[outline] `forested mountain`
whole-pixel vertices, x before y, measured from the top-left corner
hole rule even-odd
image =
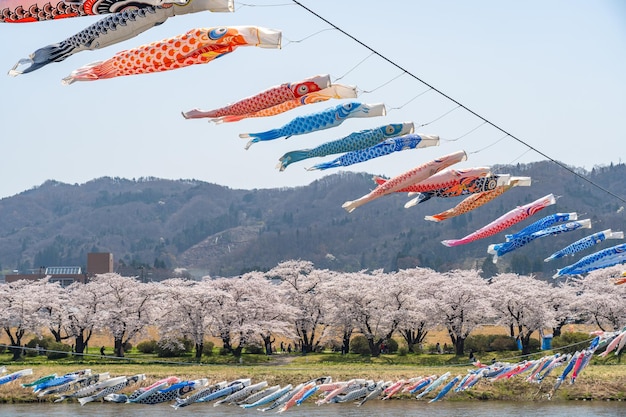
[[[344,201],[358,198],[375,187],[370,173],[341,173],[330,175],[309,185],[295,188],[238,190],[194,180],[184,180],[100,178],[81,185],[48,181],[40,186],[0,201],[0,263],[4,270],[25,270],[43,265],[85,265],[87,252],[96,251],[113,252],[115,260],[128,265],[144,264],[172,268],[188,268],[194,275],[231,276],[253,269],[269,269],[281,261],[291,259],[310,260],[319,268],[347,271],[383,268],[387,270],[417,266],[429,267],[440,271],[476,267],[494,272],[511,270],[548,276],[558,267],[571,263],[572,258],[546,264],[542,260],[555,251],[588,234],[606,229],[624,230],[624,215],[620,200],[551,162],[540,162],[525,165],[493,167],[494,172],[533,177],[532,186],[514,188],[492,202],[470,213],[439,223],[425,221],[424,216],[440,212],[457,204],[462,198],[432,199],[410,209],[402,207],[408,199],[404,194],[383,197],[348,213],[340,207]],[[504,241],[503,233],[464,246],[449,248],[442,245],[440,240],[459,238],[485,225],[518,205],[526,204],[549,193],[559,197],[557,203],[507,231],[514,232],[546,215],[558,212],[577,212],[580,218],[592,218],[592,230],[580,230],[539,240],[503,257],[494,266],[486,254],[487,245]],[[626,165],[620,164],[595,168],[590,172],[576,170],[586,178],[619,196],[626,196]],[[602,243],[599,248],[613,246],[616,241]]]

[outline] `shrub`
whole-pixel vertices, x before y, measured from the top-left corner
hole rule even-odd
[[[423,354],[424,352],[423,345],[419,344],[414,344],[411,350],[412,350],[413,353],[418,354]]]
[[[406,356],[408,353],[408,348],[404,347],[400,347],[398,350],[398,355],[401,356]]]
[[[352,338],[350,342],[350,352],[363,355],[371,354],[367,338],[361,335],[359,335]]]
[[[476,353],[480,353],[498,351],[513,351],[517,349],[516,339],[512,337],[503,335],[488,334],[486,335],[470,335],[465,341],[464,347],[466,351],[472,350]]]
[[[0,345],[0,354],[5,353],[6,351],[6,346],[4,345]]]
[[[473,350],[475,352],[486,352],[491,351],[490,347],[490,343],[495,339],[496,335],[469,335],[465,340],[464,345],[464,349],[467,351]]]
[[[534,338],[531,338],[529,341],[529,348],[531,352],[533,352],[540,351],[541,347],[541,343],[538,339]]]
[[[37,345],[41,348],[47,350],[51,343],[55,343],[55,341],[52,337],[47,336],[39,338],[34,338],[25,344],[25,347],[30,348],[29,350],[26,351],[26,356],[33,357],[37,356],[39,352],[35,350],[30,350],[32,349],[36,349]]]
[[[185,338],[173,340],[160,340],[156,345],[156,351],[158,357],[176,357],[183,356],[188,353],[192,351],[193,347],[193,342]]]
[[[398,343],[396,340],[392,339],[389,339],[384,342],[386,353],[394,353],[398,351]]]
[[[341,352],[342,347],[342,343],[340,340],[332,339],[327,341],[324,347],[325,350],[329,350],[333,352]]]
[[[590,340],[589,334],[580,332],[565,332],[558,336],[554,337],[552,341],[552,348],[559,351],[563,353],[573,353],[578,350],[585,346],[580,343]]]
[[[129,352],[131,351],[133,346],[132,345],[130,342],[126,342],[125,344],[124,342],[123,348],[124,352]]]
[[[252,343],[247,345],[246,345],[244,349],[245,353],[252,354],[260,354],[264,353],[263,347],[258,344]]]
[[[203,344],[202,354],[205,356],[211,356],[213,355],[214,343],[215,342],[209,341],[204,341]]]
[[[138,344],[137,346],[137,350],[142,353],[147,354],[151,354],[156,352],[157,348],[157,341],[155,340],[146,340],[148,341],[143,341]]]
[[[426,346],[426,352],[431,353],[437,353],[437,351],[436,344],[429,344],[427,345]]]
[[[49,343],[47,348],[48,350],[46,354],[47,358],[51,360],[65,358],[69,356],[67,352],[71,352],[71,346],[63,343],[53,342]]]
[[[506,336],[501,336],[499,335],[494,337],[492,341],[489,344],[489,351],[511,351],[517,349],[516,339],[512,337]]]

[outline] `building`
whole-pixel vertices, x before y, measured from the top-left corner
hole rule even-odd
[[[9,283],[24,279],[31,280],[41,279],[45,277],[49,277],[50,282],[59,282],[63,288],[75,282],[86,283],[89,278],[99,274],[114,272],[113,257],[113,253],[88,253],[86,270],[79,266],[64,266],[42,267],[27,274],[7,274],[4,282]]]

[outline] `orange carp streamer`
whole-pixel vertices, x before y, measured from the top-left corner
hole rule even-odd
[[[512,177],[509,184],[500,186],[493,190],[471,195],[462,201],[456,206],[443,212],[429,216],[425,216],[425,220],[438,222],[455,217],[473,210],[491,201],[516,186],[529,186],[532,180],[528,177]]]
[[[264,48],[280,48],[282,35],[280,31],[252,26],[240,26],[238,27],[222,27],[193,29],[182,35],[152,43],[118,53],[108,60],[93,63],[80,68],[74,71],[67,77],[63,79],[62,83],[68,85],[76,81],[91,81],[129,75],[149,73],[171,70],[197,64],[204,64],[233,51],[240,46],[256,46]]]
[[[183,117],[188,118],[208,118],[214,120],[227,116],[239,116],[263,110],[280,104],[287,101],[298,99],[307,94],[319,91],[331,85],[329,74],[317,75],[300,81],[285,83],[268,89],[249,97],[245,98],[221,108],[206,111],[198,109],[194,109],[187,112],[183,112]]]
[[[248,118],[268,117],[280,114],[305,105],[323,102],[332,99],[348,99],[357,97],[357,92],[356,87],[343,85],[339,84],[335,84],[316,92],[309,93],[301,97],[297,98],[254,112],[238,115],[233,115],[210,119],[212,121],[217,124],[235,122]]]

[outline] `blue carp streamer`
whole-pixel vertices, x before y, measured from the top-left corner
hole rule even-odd
[[[254,143],[276,139],[282,137],[288,138],[294,135],[300,135],[330,128],[335,127],[339,125],[349,118],[356,118],[382,116],[386,114],[385,106],[381,103],[369,105],[357,102],[348,102],[326,110],[308,115],[296,117],[290,122],[280,128],[258,133],[245,133],[238,135],[242,138],[251,138],[245,148],[247,149]]]
[[[279,160],[277,167],[280,171],[284,171],[287,166],[295,162],[301,161],[309,158],[318,157],[364,149],[377,144],[387,139],[411,133],[413,133],[414,125],[411,121],[399,124],[390,124],[371,129],[354,132],[343,138],[334,141],[328,142],[311,149],[305,149],[288,152],[283,155]]]
[[[551,227],[504,242],[504,243],[489,245],[487,252],[493,255],[493,262],[496,263],[498,257],[519,248],[536,239],[547,236],[555,235],[576,230],[580,228],[591,228],[591,223],[590,219],[584,219],[586,220],[574,221]]]
[[[517,239],[531,234],[538,231],[542,230],[555,224],[560,222],[577,220],[577,213],[556,213],[545,217],[531,224],[518,232],[514,234],[509,234],[505,235],[506,241]]]
[[[552,277],[555,278],[565,275],[577,275],[596,270],[624,263],[626,263],[626,244],[620,244],[594,253],[584,257],[575,263],[558,270],[556,274]]]
[[[575,253],[585,250],[607,239],[624,239],[624,232],[613,232],[609,229],[603,231],[595,233],[581,239],[554,253],[544,260],[546,262],[563,257],[572,255]]]
[[[387,155],[394,152],[402,151],[408,149],[413,149],[439,145],[439,137],[432,135],[409,134],[400,137],[388,139],[376,145],[363,149],[349,152],[329,162],[317,164],[307,170],[322,170],[344,166],[348,166],[375,158]]]

